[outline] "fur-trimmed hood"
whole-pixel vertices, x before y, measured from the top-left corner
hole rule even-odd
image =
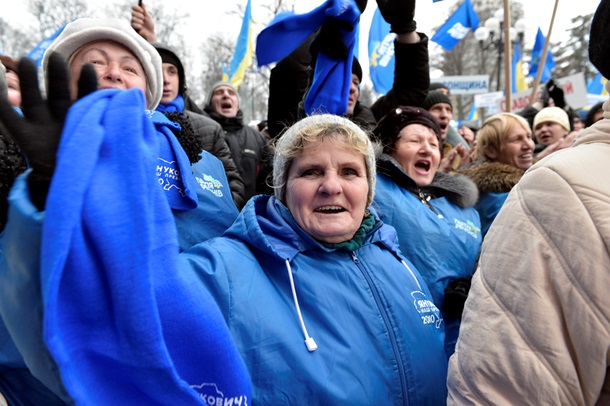
[[[459,173],[468,177],[477,185],[480,194],[489,193],[496,193],[509,192],[517,183],[526,172],[511,165],[495,162],[480,162],[459,170]]]
[[[463,175],[451,175],[441,172],[437,172],[431,184],[424,187],[419,187],[411,177],[404,171],[399,163],[392,157],[382,152],[377,159],[377,172],[390,177],[399,185],[417,195],[426,194],[436,197],[445,197],[451,202],[463,208],[471,207],[475,205],[479,196],[479,192],[475,183],[467,177]]]

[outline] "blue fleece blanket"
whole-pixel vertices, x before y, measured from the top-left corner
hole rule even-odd
[[[145,102],[141,91],[104,90],[96,92],[77,102],[70,110],[59,147],[57,165],[47,200],[43,230],[41,275],[44,311],[44,339],[59,368],[64,386],[77,404],[207,404],[206,399],[224,398],[234,404],[247,404],[250,397],[250,385],[248,375],[218,308],[195,276],[177,266],[178,246],[175,225],[167,198],[153,173],[162,144],[171,145],[166,134],[158,133],[145,113]]]
[[[344,60],[336,60],[321,52],[318,54],[312,83],[305,99],[304,106],[307,115],[318,113],[327,113],[341,115],[346,114],[352,71],[353,53],[356,41],[357,26],[360,16],[360,12],[354,0],[329,0],[309,13],[297,15],[288,12],[279,14],[272,21],[257,37],[256,53],[259,66],[278,61],[286,57],[329,18],[333,17],[341,21],[346,21],[353,25],[354,29],[350,31],[342,31],[342,38],[348,49],[348,58]]]

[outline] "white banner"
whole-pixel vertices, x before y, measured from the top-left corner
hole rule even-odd
[[[452,95],[465,94],[476,94],[487,93],[489,90],[489,75],[470,75],[468,76],[445,76],[438,79],[430,80],[433,82],[441,82],[450,90]]]

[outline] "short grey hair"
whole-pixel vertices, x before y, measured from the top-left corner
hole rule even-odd
[[[346,118],[329,114],[318,114],[310,116],[299,121],[289,128],[276,142],[273,164],[273,187],[276,198],[285,204],[286,185],[290,167],[295,158],[301,155],[303,149],[306,144],[331,135],[339,135],[355,150],[362,152],[364,157],[367,171],[367,180],[369,187],[367,198],[367,207],[372,203],[375,191],[376,177],[375,146],[365,131]]]

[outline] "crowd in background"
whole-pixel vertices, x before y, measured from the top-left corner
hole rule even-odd
[[[46,92],[41,95],[37,65],[29,59],[0,58],[0,404],[303,404],[603,404],[608,401],[607,350],[610,340],[607,302],[610,180],[605,176],[610,132],[602,102],[582,117],[566,103],[561,87],[550,79],[539,102],[519,112],[494,114],[479,124],[470,121],[453,128],[454,99],[445,84],[430,82],[427,34],[417,31],[414,0],[376,0],[381,14],[394,33],[395,73],[392,89],[368,106],[359,100],[362,69],[352,53],[354,28],[367,0],[329,0],[314,11],[272,22],[279,48],[280,31],[299,39],[271,71],[268,117],[255,128],[244,123],[240,96],[234,84],[222,80],[208,89],[205,105],[197,105],[189,91],[183,60],[171,45],[157,42],[154,18],[143,4],[133,6],[131,20],[83,18],[70,22],[44,53],[41,69]],[[603,75],[610,75],[608,27],[610,1],[601,0],[591,27],[590,59]]]

